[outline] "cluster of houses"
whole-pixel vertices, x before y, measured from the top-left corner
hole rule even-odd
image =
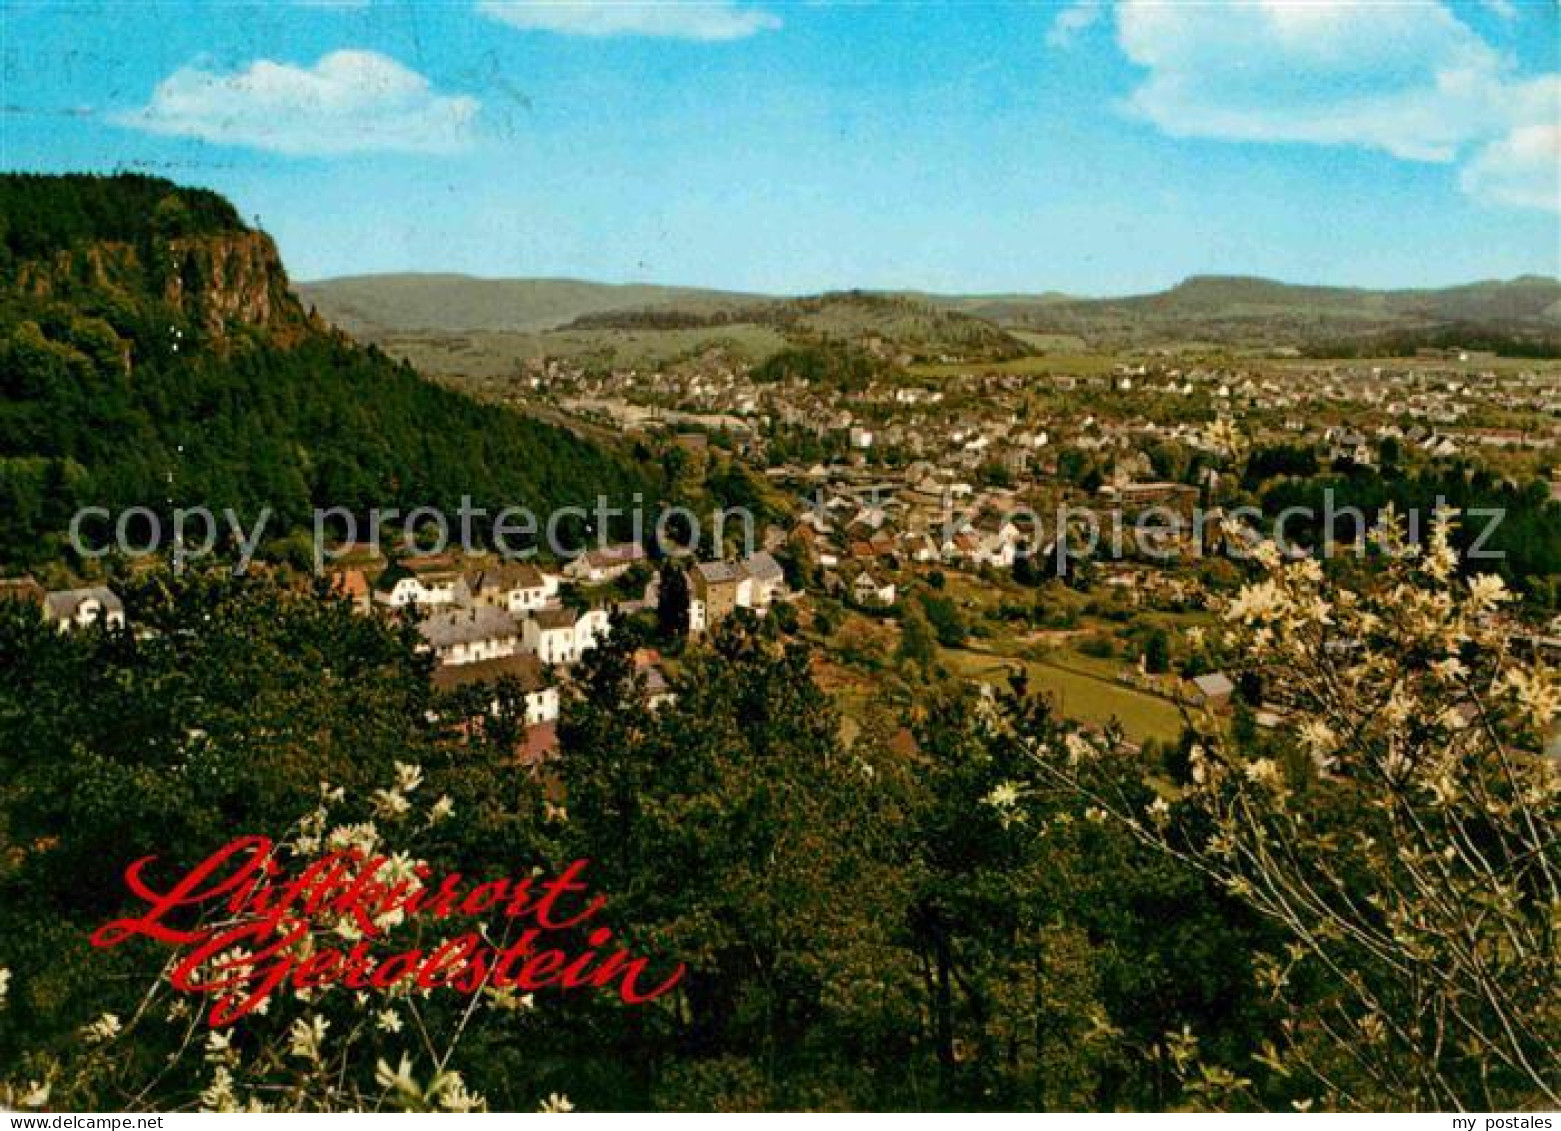
[[[823,587],[869,607],[894,604],[894,586],[886,579],[894,571],[913,567],[1009,570],[1026,554],[1040,561],[1057,561],[1057,529],[1065,517],[1073,525],[1092,525],[1097,532],[1132,529],[1137,516],[1154,509],[1168,525],[1170,515],[1178,520],[1165,536],[1184,542],[1186,551],[1205,550],[1222,535],[1222,516],[1216,507],[1197,512],[1205,488],[1180,482],[1120,480],[1100,485],[1094,492],[975,486],[921,462],[896,475],[870,474],[857,469],[833,468],[822,481],[809,476],[794,485],[807,503],[789,535],[823,570]]]
[[[388,567],[371,586],[362,570],[343,570],[335,575],[335,587],[364,612],[377,608],[391,613],[416,607],[423,614],[416,625],[424,649],[435,657],[435,685],[444,690],[510,678],[523,693],[525,720],[530,727],[522,757],[540,761],[556,744],[553,728],[560,709],[559,671],[575,663],[609,634],[609,613],[603,608],[572,609],[560,600],[561,585],[570,581],[598,582],[618,577],[644,555],[639,546],[616,546],[594,551],[570,562],[562,574],[547,573],[527,563],[504,563],[465,569],[450,556],[412,559]],[[99,623],[114,627],[126,623],[123,602],[110,588],[98,586],[50,591],[30,576],[0,580],[0,600],[21,601],[36,607],[47,622],[66,632]],[[665,676],[658,670],[645,673],[654,697],[667,695]]]
[[[380,575],[370,590],[369,603],[392,612],[416,607],[422,614],[416,625],[424,649],[436,658],[435,684],[442,690],[509,679],[521,689],[528,732],[518,755],[531,764],[547,759],[556,747],[555,724],[560,710],[560,688],[556,670],[576,663],[608,634],[608,612],[602,608],[573,609],[561,600],[561,588],[566,580],[596,580],[619,575],[638,558],[624,549],[610,548],[571,561],[568,576],[545,572],[530,563],[503,563],[466,567],[448,555],[414,558],[393,564]],[[352,592],[362,591],[362,578],[349,575],[344,584]]]
[[[740,454],[771,467],[783,462],[768,451],[776,435],[810,433],[840,461],[879,464],[887,458],[929,460],[945,471],[968,476],[998,468],[1015,477],[1055,475],[1058,453],[1065,450],[1139,452],[1162,440],[1200,446],[1199,428],[1182,401],[1273,433],[1305,432],[1334,458],[1370,459],[1370,445],[1356,442],[1378,429],[1378,438],[1395,432],[1436,459],[1476,446],[1532,446],[1557,442],[1557,431],[1453,427],[1481,410],[1561,416],[1561,378],[1549,370],[1480,368],[1493,360],[1477,351],[1455,350],[1395,363],[1268,361],[1236,366],[1187,364],[1168,354],[1119,364],[1107,372],[1030,375],[978,367],[919,384],[900,374],[849,391],[803,380],[755,381],[748,365],[714,351],[655,370],[621,369],[603,373],[551,362],[531,388],[575,411],[629,430],[702,428],[726,433]],[[1090,395],[1089,412],[1037,410],[1031,395],[1036,389]],[[1332,420],[1343,437],[1318,435],[1318,423]]]
[[[518,655],[533,655],[546,664],[567,665],[575,663],[607,634],[608,613],[601,608],[578,610],[566,606],[559,597],[561,578],[526,563],[507,563],[466,570],[449,557],[427,557],[398,563],[385,570],[373,586],[373,601],[389,609],[420,608],[425,614],[416,625],[425,645],[441,666],[469,665]]]
[[[416,625],[424,648],[437,659],[436,684],[446,690],[477,683],[490,684],[505,677],[515,680],[525,692],[526,719],[531,728],[522,757],[533,762],[547,756],[553,745],[553,726],[559,714],[559,682],[570,668],[609,634],[609,613],[604,607],[580,608],[561,600],[562,587],[572,583],[599,584],[617,580],[646,557],[641,545],[626,543],[586,552],[553,574],[528,563],[503,563],[467,568],[448,556],[411,559],[392,565],[374,582],[370,603],[394,610],[417,606],[423,613]],[[783,569],[770,552],[761,550],[737,561],[699,562],[689,569],[689,631],[696,636],[707,631],[737,608],[762,612],[789,595]],[[651,707],[666,701],[671,694],[658,656],[642,652],[635,657]],[[631,608],[650,608],[658,598],[659,581],[652,578],[642,599],[628,603]]]
[[[434,684],[443,691],[507,681],[521,691],[527,734],[518,755],[531,764],[545,760],[555,750],[561,686],[569,669],[610,634],[609,610],[602,607],[583,607],[562,600],[563,588],[572,584],[600,584],[618,579],[646,557],[641,545],[624,543],[586,552],[552,573],[529,563],[470,564],[448,555],[415,557],[391,564],[371,583],[362,569],[344,568],[333,574],[333,586],[363,613],[416,611],[420,647],[435,659]],[[699,563],[690,568],[689,630],[701,634],[739,607],[762,612],[789,595],[782,567],[767,550],[736,561]],[[36,607],[46,621],[66,631],[100,623],[119,627],[126,622],[123,602],[104,586],[50,591],[29,576],[0,580],[0,600],[18,600]],[[672,694],[658,655],[642,651],[634,657],[652,708],[666,702]],[[631,611],[654,605],[658,583],[653,578],[641,600],[626,602]]]
[[[1556,441],[1556,436],[1520,429],[1486,428],[1468,428],[1457,430],[1437,430],[1418,424],[1402,427],[1393,423],[1384,423],[1368,431],[1346,426],[1329,427],[1322,432],[1317,447],[1332,462],[1346,461],[1365,466],[1375,465],[1382,441],[1391,440],[1434,459],[1445,459],[1457,456],[1474,447],[1519,448],[1539,448]]]

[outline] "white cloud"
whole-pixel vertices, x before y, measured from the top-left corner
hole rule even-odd
[[[1104,0],[1075,0],[1057,15],[1048,32],[1047,39],[1049,46],[1064,48],[1072,46],[1081,34],[1098,23],[1104,12]]]
[[[1494,189],[1527,158],[1532,142],[1525,130],[1561,123],[1561,75],[1519,75],[1511,58],[1495,49],[1441,3],[1396,4],[1329,0],[1211,0],[1184,4],[1150,0],[1118,0],[1115,11],[1116,44],[1144,74],[1126,101],[1131,111],[1171,135],[1239,141],[1346,145],[1380,150],[1402,159],[1431,162],[1465,161],[1476,151],[1481,173],[1472,164],[1461,183],[1474,196],[1504,203],[1532,203],[1532,193]],[[1062,11],[1051,33],[1069,38],[1083,17],[1074,6]]]
[[[261,59],[238,71],[225,74],[192,66],[179,69],[158,85],[146,107],[116,116],[117,124],[155,133],[248,147],[295,156],[317,156],[378,151],[448,153],[467,147],[480,103],[471,97],[440,95],[426,78],[383,55],[371,51],[341,50],[325,55],[311,68]]]
[[[1522,127],[1478,152],[1460,174],[1460,182],[1465,191],[1478,198],[1523,207],[1541,208],[1561,212],[1561,123]]]
[[[631,36],[670,38],[709,42],[735,40],[782,26],[779,17],[761,9],[741,6],[731,0],[480,0],[479,8],[485,13],[516,28],[590,37]]]

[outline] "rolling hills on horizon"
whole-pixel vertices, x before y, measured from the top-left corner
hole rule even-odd
[[[495,331],[521,333],[552,330],[589,315],[673,305],[680,309],[711,310],[765,300],[766,296],[698,288],[641,284],[607,284],[567,278],[487,278],[451,273],[400,273],[341,277],[293,284],[299,296],[348,333],[435,331]]]
[[[1097,349],[1148,348],[1195,341],[1248,348],[1293,347],[1314,352],[1409,351],[1419,345],[1460,344],[1541,352],[1561,351],[1561,278],[1529,276],[1442,288],[1387,290],[1290,284],[1257,277],[1196,275],[1160,293],[1088,299],[1059,293],[972,295],[855,291],[812,296],[767,296],[710,289],[639,284],[604,284],[572,279],[485,279],[444,273],[353,276],[297,285],[300,295],[330,321],[375,341],[460,335],[497,336],[525,356],[543,353],[575,354],[613,332],[646,336],[674,331],[680,350],[696,345],[700,329],[762,355],[799,329],[846,336],[869,336],[925,350],[1005,352],[1007,331],[1069,336]]]

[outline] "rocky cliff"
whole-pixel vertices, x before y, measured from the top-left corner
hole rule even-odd
[[[292,344],[311,328],[323,331],[324,325],[310,319],[292,292],[273,241],[262,232],[244,231],[154,240],[142,245],[108,241],[61,249],[48,258],[28,260],[16,265],[15,286],[22,294],[32,299],[76,301],[88,293],[155,301],[163,305],[171,316],[219,346],[242,327],[264,331],[279,345]]]
[[[52,178],[9,176],[0,179],[0,234],[4,239],[0,273],[14,296],[43,303],[122,302],[138,307],[154,306],[183,329],[219,347],[241,330],[263,331],[274,344],[290,345],[312,330],[323,330],[323,324],[311,319],[293,293],[275,245],[267,234],[248,228],[221,199],[150,178]]]

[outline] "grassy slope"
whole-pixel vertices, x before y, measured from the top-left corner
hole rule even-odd
[[[1107,678],[1037,660],[1028,660],[960,649],[942,649],[939,658],[955,673],[1001,685],[1006,682],[1007,672],[1020,665],[1026,670],[1033,688],[1053,696],[1059,715],[1099,727],[1117,718],[1130,741],[1141,743],[1148,738],[1171,740],[1178,736],[1183,726],[1178,708],[1167,700],[1137,690]]]

